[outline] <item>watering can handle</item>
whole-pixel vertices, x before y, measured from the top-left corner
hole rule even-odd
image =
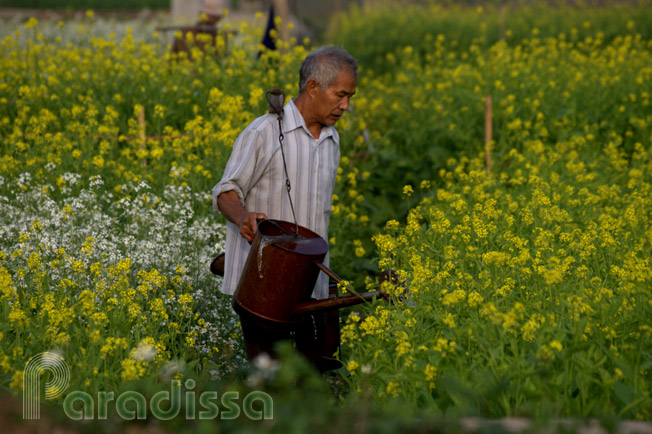
[[[313,263],[322,271],[338,283],[338,284],[344,280],[323,264],[318,262]],[[360,294],[356,291],[349,285],[345,285],[346,289],[354,295],[364,299],[367,294],[371,294],[373,293],[368,293]],[[385,301],[389,301],[388,294],[381,291],[376,291],[372,294],[381,296]],[[392,273],[392,278],[395,279],[395,277]]]
[[[343,279],[342,279],[335,273],[327,267],[321,263],[315,261],[315,265],[322,271],[334,280],[335,280],[336,283],[340,283]]]
[[[344,280],[341,278],[335,273],[323,264],[318,262],[314,262],[314,263],[319,269],[330,277],[334,280],[339,284]],[[363,298],[358,292],[349,285],[344,285],[347,290],[356,296]]]

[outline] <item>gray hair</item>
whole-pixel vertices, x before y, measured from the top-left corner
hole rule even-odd
[[[299,94],[304,91],[309,80],[314,78],[323,90],[335,82],[341,66],[343,65],[351,71],[357,79],[358,63],[348,52],[341,48],[332,46],[323,46],[310,53],[303,61],[300,69],[299,88]]]

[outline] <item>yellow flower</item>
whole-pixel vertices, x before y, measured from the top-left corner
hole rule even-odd
[[[36,18],[32,17],[30,17],[30,19],[24,24],[25,29],[30,29],[35,27],[38,25],[38,21]]]
[[[387,231],[392,231],[397,230],[399,226],[399,222],[396,220],[393,219],[386,222],[385,229]]]
[[[456,324],[454,315],[451,313],[446,313],[442,319],[442,322],[446,325],[451,328],[455,328]]]
[[[430,388],[434,388],[434,382],[436,378],[437,374],[437,368],[434,366],[428,363],[425,368],[424,371],[425,377],[427,382],[429,382],[429,386]]]
[[[397,397],[399,393],[399,383],[394,381],[390,381],[387,385],[386,388],[386,392],[393,397]]]
[[[21,389],[23,386],[23,381],[24,371],[22,370],[16,370],[12,376],[11,378],[12,378],[11,382],[9,385],[10,389],[17,390]]]
[[[359,363],[354,360],[351,360],[347,363],[346,368],[351,374],[351,375],[355,375],[355,371],[360,367]]]

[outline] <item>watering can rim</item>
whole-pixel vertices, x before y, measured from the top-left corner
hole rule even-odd
[[[258,233],[263,240],[270,240],[267,244],[289,252],[309,256],[318,256],[327,253],[329,249],[328,242],[318,234],[311,230],[300,225],[297,225],[301,232],[308,235],[308,237],[302,235],[302,241],[306,240],[306,242],[294,243],[283,235],[272,235],[263,233],[265,226],[274,227],[279,227],[279,224],[286,224],[294,228],[295,224],[288,221],[273,219],[265,219],[258,222]],[[293,244],[294,248],[289,246]],[[273,240],[277,237],[277,241]],[[306,251],[306,247],[310,249]]]

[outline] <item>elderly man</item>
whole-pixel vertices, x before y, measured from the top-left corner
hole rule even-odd
[[[328,239],[328,228],[332,196],[340,157],[339,136],[334,126],[349,106],[350,98],[356,93],[357,61],[344,50],[336,47],[321,47],[307,56],[301,65],[298,96],[287,103],[284,108],[283,129],[285,158],[297,223]],[[258,118],[248,125],[237,139],[221,180],[213,189],[213,208],[228,219],[224,281],[221,290],[225,294],[234,294],[249,251],[249,246],[257,230],[257,219],[265,218],[292,221],[293,217],[287,193],[283,160],[279,143],[279,127],[276,115],[269,114]],[[313,291],[313,297],[319,299],[328,297],[328,278],[322,272]]]

